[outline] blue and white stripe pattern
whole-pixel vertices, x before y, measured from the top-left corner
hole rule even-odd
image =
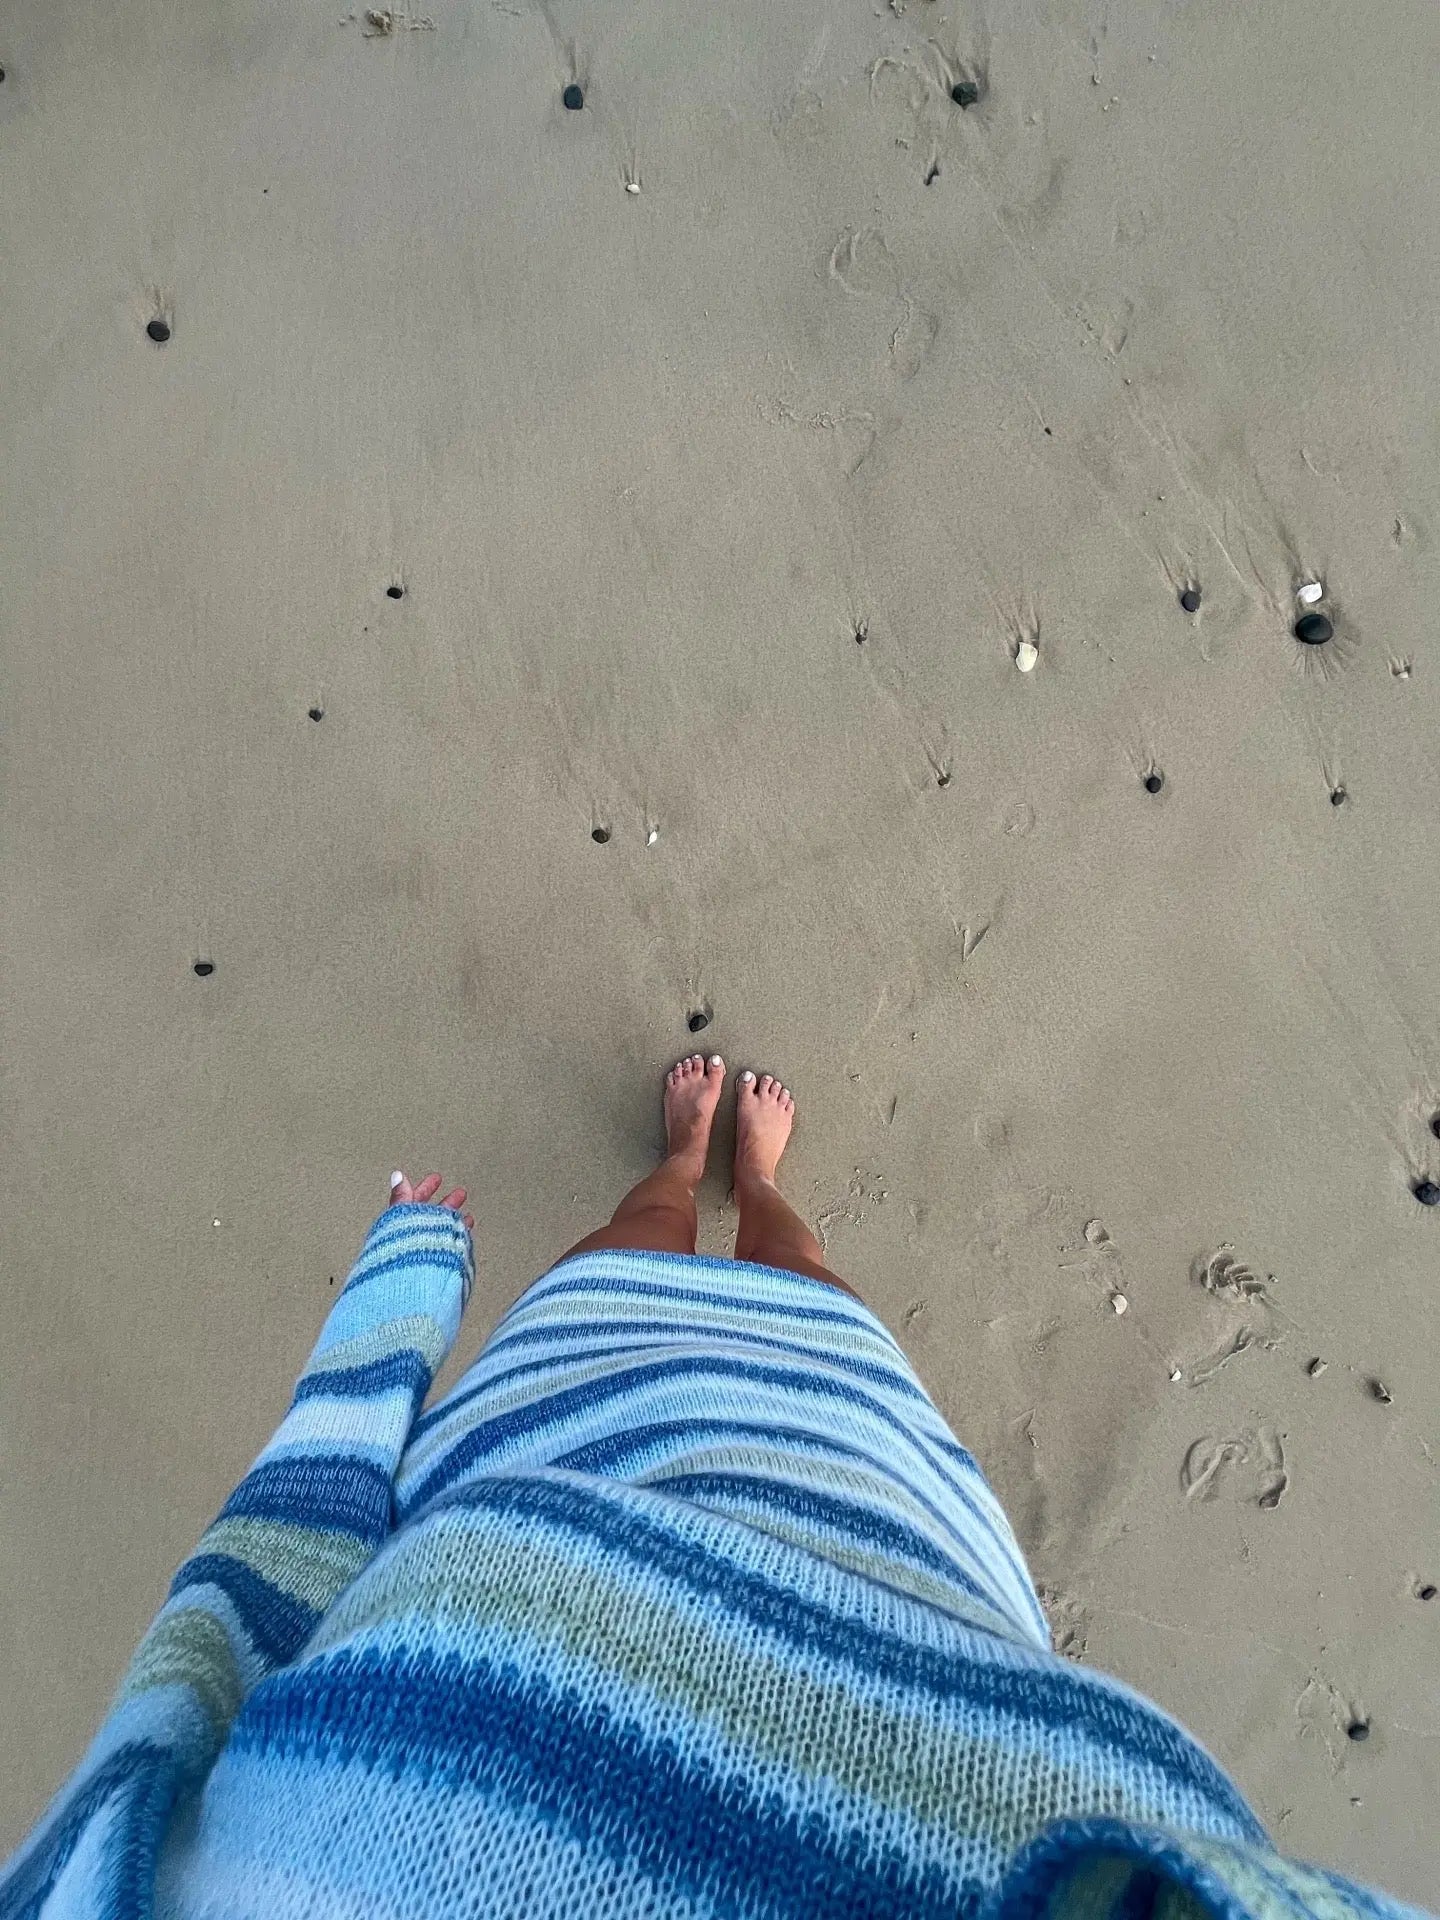
[[[453,1213],[411,1206],[382,1215],[334,1311],[279,1432],[179,1575],[86,1762],[0,1880],[0,1914],[255,1920],[569,1920],[835,1920],[1393,1920],[1407,1909],[1275,1854],[1235,1787],[1180,1727],[1115,1681],[1055,1657],[1017,1543],[976,1465],[951,1434],[892,1338],[862,1304],[816,1280],[730,1261],[605,1252],[568,1260],[526,1291],[454,1391],[416,1418],[470,1285],[469,1240]]]
[[[542,1466],[647,1487],[739,1520],[1026,1644],[1049,1646],[1047,1624],[1008,1521],[972,1457],[957,1443],[892,1336],[859,1300],[807,1277],[749,1263],[662,1254],[599,1252],[571,1258],[535,1283],[504,1317],[460,1385],[418,1422],[397,1481],[397,1510],[409,1521],[455,1489],[498,1473]]]

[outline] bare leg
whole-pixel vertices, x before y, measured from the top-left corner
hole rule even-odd
[[[793,1123],[795,1104],[789,1090],[767,1073],[758,1079],[748,1070],[740,1076],[737,1088],[737,1132],[734,1168],[734,1191],[740,1214],[734,1257],[807,1275],[861,1298],[856,1291],[825,1266],[820,1242],[779,1192],[774,1176]]]
[[[694,1253],[697,1224],[694,1190],[703,1176],[712,1122],[726,1072],[718,1054],[707,1061],[697,1053],[677,1063],[666,1076],[664,1102],[668,1153],[660,1166],[625,1195],[607,1225],[579,1240],[562,1259],[581,1252],[611,1249],[682,1253]]]

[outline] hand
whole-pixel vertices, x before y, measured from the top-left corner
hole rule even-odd
[[[402,1171],[392,1175],[389,1205],[393,1206],[402,1203],[432,1203],[443,1181],[438,1173],[427,1176],[413,1187]],[[455,1188],[437,1204],[457,1211],[463,1208],[467,1196],[465,1188]],[[463,1216],[467,1226],[473,1233],[475,1224],[473,1215],[467,1212]]]

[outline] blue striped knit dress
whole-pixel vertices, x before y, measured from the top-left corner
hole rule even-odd
[[[85,1760],[0,1878],[0,1916],[294,1920],[786,1917],[1150,1920],[1388,1917],[1414,1911],[1277,1855],[1235,1787],[1182,1728],[1117,1682],[1054,1656],[1035,1592],[1005,1515],[890,1335],[862,1303],[813,1279],[729,1260],[611,1252],[572,1257],[527,1289],[450,1395],[419,1413],[457,1329],[472,1275],[469,1234],[453,1211],[407,1204],[381,1215],[336,1303],[279,1430],[177,1576]]]

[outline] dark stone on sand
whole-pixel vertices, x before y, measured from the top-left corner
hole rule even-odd
[[[687,1021],[688,1030],[692,1033],[697,1033],[704,1030],[708,1026],[710,1019],[709,1014],[703,1011],[695,1011],[690,1014]]]
[[[1370,1735],[1370,1723],[1366,1720],[1358,1719],[1351,1722],[1346,1729],[1348,1738],[1356,1742],[1362,1742],[1368,1739]]]
[[[1311,612],[1304,615],[1296,621],[1293,630],[1295,636],[1303,645],[1321,645],[1330,641],[1334,634],[1333,624],[1325,614]]]
[[[1426,1583],[1417,1589],[1417,1597],[1424,1602],[1434,1601],[1440,1591],[1434,1583]]]
[[[198,959],[193,965],[193,971],[196,976],[202,978],[209,977],[215,971],[213,963]]]
[[[584,96],[582,88],[577,83],[571,83],[564,88],[562,95],[562,104],[567,111],[579,111],[583,109],[584,103]]]
[[[610,831],[605,826],[597,826],[592,829],[591,838],[596,844],[603,845],[608,843],[611,837]]]
[[[1440,1112],[1437,1112],[1432,1118],[1430,1124],[1430,1129],[1433,1135],[1440,1140]]]
[[[1143,784],[1146,792],[1153,795],[1159,793],[1164,785],[1164,775],[1156,768],[1148,773],[1144,778]]]
[[[1193,586],[1188,586],[1182,590],[1179,596],[1179,604],[1184,611],[1190,614],[1198,613],[1201,603],[1201,597],[1200,588]]]
[[[978,102],[980,95],[979,85],[969,80],[961,80],[952,85],[950,96],[953,102],[964,110]]]
[[[1412,1190],[1415,1198],[1420,1204],[1430,1208],[1440,1205],[1440,1186],[1426,1178],[1415,1183]]]
[[[402,585],[393,584],[386,589],[387,597],[396,600],[401,599],[404,595],[405,590]]]
[[[323,709],[315,705],[308,710],[308,717],[313,722],[320,722],[323,718]]]
[[[1330,801],[1333,807],[1338,807],[1344,804],[1347,798],[1346,790],[1342,787],[1337,787],[1330,792]]]
[[[171,329],[165,321],[157,318],[152,320],[147,324],[146,331],[147,335],[151,341],[160,344],[167,343],[171,336]]]

